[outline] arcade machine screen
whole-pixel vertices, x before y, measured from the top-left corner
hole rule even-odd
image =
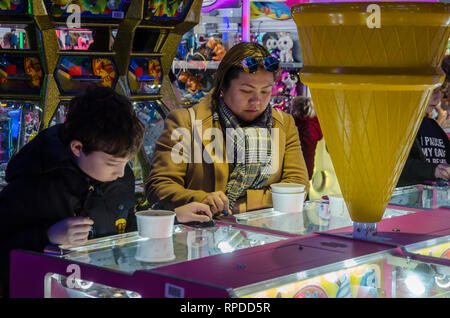
[[[131,2],[127,0],[82,0],[78,1],[70,0],[45,0],[45,4],[49,13],[54,17],[68,16],[73,13],[69,9],[69,5],[74,4],[79,5],[80,9],[81,17],[92,18],[90,17],[101,18],[114,18],[123,19],[126,12]]]
[[[57,28],[56,31],[59,46],[60,50],[80,50],[84,51],[89,50],[90,46],[94,43],[94,31],[84,28]]]
[[[0,48],[3,50],[9,50],[7,49],[16,50],[28,50],[30,49],[29,45],[29,41],[25,29],[26,25],[16,24],[0,24]]]
[[[160,93],[162,78],[163,77],[160,60],[156,58],[132,58],[130,64],[128,72],[128,81],[130,86],[130,90],[132,95],[156,95]]]
[[[176,21],[180,21],[184,20],[185,16],[189,10],[192,0],[170,0],[166,1],[156,0],[147,0],[144,9],[144,20],[163,21],[169,21],[171,20]]]
[[[55,78],[62,95],[77,95],[81,92],[85,91],[88,87],[109,87],[114,88],[115,84],[117,80],[115,68],[112,59],[104,57],[78,56],[61,56],[57,67],[55,71]]]
[[[32,139],[38,133],[42,111],[37,102],[22,100],[0,99],[0,136],[1,140],[0,159],[0,183],[4,183],[3,177],[6,164],[13,154]],[[24,56],[8,54],[0,54],[0,95],[26,95],[33,94],[39,96],[43,75],[39,61],[38,56]]]
[[[0,12],[5,11],[6,11],[14,13],[18,13],[22,12],[25,6],[24,7],[25,0],[0,0]]]

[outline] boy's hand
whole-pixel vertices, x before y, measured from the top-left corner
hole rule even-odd
[[[184,223],[194,221],[205,222],[209,222],[212,218],[212,214],[210,209],[208,205],[202,203],[196,202],[192,202],[182,206],[175,209],[176,217],[179,223]]]
[[[53,225],[48,229],[47,233],[49,240],[52,244],[65,245],[78,245],[82,244],[87,241],[89,233],[91,229],[93,224],[93,220],[87,217],[83,217],[73,217],[65,219]]]

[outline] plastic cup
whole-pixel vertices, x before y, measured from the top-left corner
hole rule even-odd
[[[297,213],[303,211],[303,205],[305,196],[305,192],[295,193],[280,193],[272,192],[272,196],[273,206],[274,210],[281,212]]]
[[[287,193],[304,193],[305,189],[305,185],[301,184],[293,183],[275,183],[270,185],[273,193],[273,192],[286,194]]]
[[[140,237],[157,238],[167,238],[172,236],[175,218],[176,213],[172,211],[160,210],[147,210],[145,211],[140,211],[136,213],[137,223],[138,232]]]

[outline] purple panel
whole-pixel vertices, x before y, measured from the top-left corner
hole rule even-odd
[[[44,297],[44,278],[47,273],[54,273],[69,276],[72,272],[67,272],[68,265],[73,264],[78,264],[80,268],[81,279],[97,282],[104,285],[138,292],[144,297],[165,297],[168,286],[182,292],[180,296],[188,298],[203,297],[228,297],[229,295],[224,287],[207,285],[200,283],[188,281],[149,271],[138,271],[131,275],[71,261],[32,252],[18,251],[12,251],[11,256],[11,281],[10,296],[13,298],[40,298]],[[62,296],[64,294],[59,289],[58,294]]]
[[[447,235],[450,235],[450,209],[446,208],[437,208],[439,209],[428,210],[411,214],[382,220],[378,223],[377,236],[385,240],[385,243],[397,245],[407,245]],[[326,233],[340,234],[345,235],[351,235],[353,230],[352,226],[335,230],[327,231]]]
[[[194,280],[203,281],[215,285],[229,286],[233,288],[244,286],[314,268],[376,252],[392,249],[392,246],[325,235],[314,235],[309,237],[293,238],[261,246],[236,251],[232,253],[217,255],[180,264],[176,264],[155,269],[155,271]]]

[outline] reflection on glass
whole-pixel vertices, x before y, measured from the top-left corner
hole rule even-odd
[[[94,37],[93,39],[94,32],[91,30],[83,28],[57,28],[55,31],[56,33],[60,50],[88,50],[90,46],[94,43]]]
[[[69,277],[57,274],[49,274],[45,280],[45,289],[46,291],[45,298],[143,298],[140,294],[136,292],[117,288],[80,279],[69,279]]]
[[[428,209],[450,206],[450,188],[447,184],[437,185],[416,185],[396,188],[389,203],[391,205],[395,205],[413,208]]]
[[[49,124],[49,127],[53,126],[57,124],[61,124],[65,122],[67,116],[69,103],[67,102],[61,102],[58,106]]]
[[[138,242],[137,250],[135,258],[139,261],[151,263],[167,262],[175,259],[175,256],[173,246],[173,241],[172,236],[168,238],[156,239],[151,239],[143,240]]]
[[[0,48],[6,50],[4,49],[25,50],[29,50],[30,48],[28,40],[27,32],[25,30],[26,25],[16,24],[0,24]]]
[[[174,229],[174,234],[171,239],[173,243],[173,252],[176,258],[169,260],[168,256],[172,250],[166,240],[160,244],[157,249],[147,245],[148,238],[139,237],[136,232],[128,233],[111,238],[98,239],[90,241],[84,246],[70,248],[71,252],[63,257],[66,259],[94,265],[115,270],[127,272],[133,272],[137,270],[144,270],[208,256],[224,253],[219,247],[226,243],[230,244],[236,250],[278,241],[287,238],[274,235],[238,229],[231,226],[218,226],[199,229],[181,225],[176,225]],[[148,259],[159,253],[160,254],[168,257],[166,261],[156,261]],[[144,261],[140,258],[141,254],[148,258]],[[167,251],[163,251],[162,246],[168,247]]]

